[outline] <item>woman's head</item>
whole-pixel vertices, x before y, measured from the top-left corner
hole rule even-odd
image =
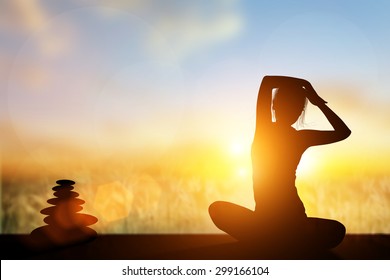
[[[304,112],[307,102],[306,93],[304,88],[299,86],[294,87],[290,87],[286,88],[281,88],[277,89],[273,98],[272,104],[272,108],[276,122],[280,124],[290,126],[296,122],[299,118],[301,116],[300,122],[303,123]]]

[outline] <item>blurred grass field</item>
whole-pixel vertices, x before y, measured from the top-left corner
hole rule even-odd
[[[2,196],[1,229],[3,234],[18,233],[28,233],[37,227],[42,226],[44,216],[38,212],[49,205],[46,201],[53,197],[52,187],[56,186],[55,181],[64,178],[76,180],[75,190],[85,202],[83,212],[96,216],[100,220],[92,227],[100,233],[132,234],[143,233],[216,233],[220,231],[213,225],[208,214],[208,205],[216,200],[226,200],[254,209],[252,186],[251,171],[242,167],[250,168],[250,159],[247,152],[240,157],[227,157],[216,150],[195,149],[190,153],[181,153],[160,155],[153,160],[143,161],[141,157],[107,158],[103,160],[82,160],[45,158],[45,167],[33,161],[7,165],[3,163],[2,180]],[[390,174],[375,174],[356,171],[343,176],[329,175],[324,176],[306,175],[298,170],[297,188],[305,205],[308,216],[336,219],[345,224],[348,233],[390,233]]]

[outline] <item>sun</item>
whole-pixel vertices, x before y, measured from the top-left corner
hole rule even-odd
[[[237,178],[246,179],[250,174],[251,167],[250,156],[250,145],[243,139],[235,139],[229,143],[227,149],[227,153],[230,157],[230,163],[231,169]]]

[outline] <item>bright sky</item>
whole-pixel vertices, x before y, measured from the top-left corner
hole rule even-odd
[[[390,150],[390,117],[388,111],[390,103],[390,38],[387,33],[390,28],[390,2],[384,1],[180,1],[137,0],[133,1],[91,0],[76,1],[2,0],[0,4],[0,91],[0,127],[2,131],[2,161],[6,162],[10,154],[22,150],[31,155],[43,149],[55,153],[59,147],[68,146],[92,150],[104,154],[153,148],[163,150],[189,141],[202,143],[209,141],[230,147],[230,152],[235,153],[241,149],[249,151],[253,134],[257,92],[262,76],[269,74],[290,75],[308,79],[328,103],[347,123],[353,132],[351,138],[323,151],[350,157],[361,165],[369,162],[366,158],[377,161],[374,167],[389,170],[386,163]],[[306,121],[309,127],[324,129],[329,128],[314,107],[309,107]]]

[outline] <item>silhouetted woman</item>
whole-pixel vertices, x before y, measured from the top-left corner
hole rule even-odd
[[[298,195],[295,185],[295,173],[301,157],[305,150],[312,146],[328,144],[343,140],[352,133],[342,120],[327,106],[325,101],[319,96],[308,81],[291,77],[277,76],[265,76],[260,87],[257,104],[256,129],[252,149],[253,185],[256,206],[254,211],[232,203],[220,201],[215,202],[209,206],[210,216],[217,227],[239,240],[253,243],[284,244],[294,244],[314,246],[324,248],[331,248],[338,245],[345,236],[345,227],[337,221],[317,218],[307,218],[304,206]],[[304,114],[307,100],[320,109],[333,127],[331,131],[305,130],[296,130],[291,126]],[[276,120],[272,122],[272,111]]]

